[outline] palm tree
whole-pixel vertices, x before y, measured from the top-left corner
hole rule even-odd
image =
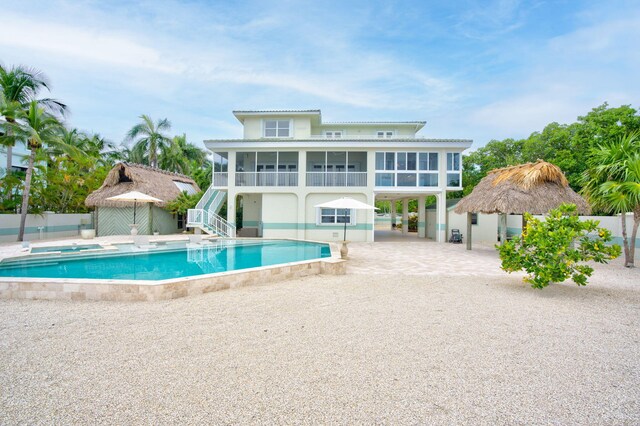
[[[29,104],[28,109],[22,116],[18,117],[12,128],[19,137],[27,141],[27,146],[30,152],[22,196],[22,200],[21,215],[18,241],[23,241],[26,216],[28,211],[31,183],[36,155],[40,152],[43,147],[47,146],[71,155],[82,155],[83,153],[76,147],[69,145],[61,139],[62,125],[58,119],[46,111],[38,102],[34,100]]]
[[[590,168],[585,171],[583,177],[584,186],[582,191],[594,208],[607,213],[621,213],[621,220],[625,260],[625,266],[634,268],[635,244],[640,223],[640,133],[633,132],[620,137],[613,141],[603,143],[592,149],[588,163]],[[626,217],[629,211],[633,212],[634,220],[630,241],[627,234]]]
[[[126,141],[136,141],[131,151],[139,153],[145,153],[150,167],[157,167],[158,161],[157,162],[158,151],[168,144],[169,138],[162,133],[164,131],[169,131],[171,127],[170,122],[166,119],[160,119],[155,124],[149,116],[143,114],[139,117],[143,120],[128,131]]]
[[[4,105],[11,105],[11,108],[4,108],[0,113],[4,118],[7,123],[11,124],[15,122],[20,110],[26,110],[30,102],[35,100],[41,90],[44,89],[50,90],[50,86],[47,78],[41,71],[21,66],[15,66],[10,68],[6,68],[0,65],[0,91],[4,95]],[[51,113],[63,115],[66,110],[66,105],[54,99],[46,98],[38,100],[38,103]],[[6,133],[3,143],[7,148],[7,154],[6,173],[10,175],[12,166],[12,152],[15,145],[16,139],[12,137],[11,130],[11,126],[9,126],[9,132]]]
[[[161,169],[187,174],[191,172],[191,164],[202,165],[206,159],[206,155],[204,151],[187,141],[186,134],[172,138],[169,144],[162,149],[159,158],[159,164]]]

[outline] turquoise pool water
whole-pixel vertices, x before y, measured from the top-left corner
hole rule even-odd
[[[71,253],[86,250],[100,249],[103,247],[98,244],[90,244],[88,245],[76,245],[41,247],[34,247],[31,249],[31,253],[48,253],[52,252]]]
[[[330,257],[330,249],[328,244],[293,241],[261,241],[223,240],[212,244],[194,247],[186,247],[185,243],[163,245],[148,251],[134,251],[124,252],[49,256],[41,258],[18,260],[5,260],[0,263],[0,277],[61,278],[134,280],[162,280],[207,274]]]

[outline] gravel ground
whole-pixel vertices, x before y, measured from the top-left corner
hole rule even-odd
[[[290,424],[344,423],[439,424],[640,424],[640,274],[615,265],[600,267],[587,288],[562,283],[538,292],[522,284],[518,276],[374,275],[318,276],[275,284],[218,292],[196,297],[149,303],[0,301],[0,424],[52,424],[267,423]]]

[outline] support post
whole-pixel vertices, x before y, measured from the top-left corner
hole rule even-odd
[[[421,195],[418,199],[418,238],[426,238],[426,209],[425,211],[426,197]]]
[[[441,243],[447,242],[447,219],[446,196],[446,191],[443,191],[439,194],[437,194],[437,208],[436,229],[437,241]]]
[[[472,250],[472,214],[471,212],[467,212],[467,231],[466,240],[467,238],[466,245],[466,249],[468,250]]]
[[[391,199],[390,204],[390,210],[391,230],[395,230],[397,212],[396,211],[396,201]]]
[[[506,213],[500,213],[500,245],[504,245],[506,241],[507,235],[507,217]]]
[[[403,208],[402,211],[402,232],[403,236],[408,234],[408,219],[409,199],[407,198],[403,198],[402,203]]]

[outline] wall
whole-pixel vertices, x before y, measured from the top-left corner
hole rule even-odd
[[[80,229],[89,229],[93,227],[93,214],[89,213],[83,214],[65,214],[45,213],[42,215],[27,215],[24,240],[29,241],[77,236],[80,234]],[[20,214],[2,214],[0,217],[0,242],[12,242],[17,240],[20,222]]]
[[[293,138],[305,139],[310,137],[311,132],[310,117],[296,117],[292,118],[283,116],[272,116],[264,115],[266,116],[254,117],[246,117],[244,120],[244,124],[243,128],[244,132],[244,139],[258,139],[263,138],[263,120],[286,120],[291,119],[292,122]]]
[[[262,195],[262,208],[263,238],[297,238],[298,222],[298,198],[296,194],[288,193],[266,193]]]
[[[488,215],[478,214],[478,225],[474,225],[472,230],[474,243],[496,243],[499,229],[499,216],[495,214]],[[612,232],[613,238],[612,242],[622,247],[623,242],[622,237],[622,226],[620,216],[580,216],[580,220],[596,220],[600,222],[599,226],[608,229]],[[449,229],[458,228],[466,239],[466,214],[460,215],[451,210],[448,213]],[[507,215],[507,236],[520,235],[522,230],[522,215]],[[633,222],[633,214],[627,215],[627,234],[630,239]],[[636,249],[636,259],[640,259],[640,238],[637,238],[635,243]],[[535,217],[542,220],[544,216],[536,215]],[[431,211],[427,211],[428,218]]]
[[[477,225],[472,225],[472,239],[473,243],[484,244],[495,244],[497,241],[497,232],[499,220],[497,214],[478,214]],[[467,218],[466,214],[456,214],[451,209],[448,213],[448,221],[447,240],[449,239],[452,229],[459,229],[463,236],[463,242],[466,242],[467,238]]]
[[[317,215],[317,210],[316,205],[337,199],[345,196],[345,194],[337,193],[310,193],[305,198],[305,215],[306,219],[305,228],[305,238],[310,240],[327,241],[342,241],[344,233],[344,225],[340,224],[326,226],[326,225],[316,225]],[[374,225],[371,217],[373,212],[366,210],[356,210],[356,226],[347,226],[347,240],[352,241],[370,241],[372,234],[371,230]],[[365,194],[352,193],[347,195],[355,200],[370,204]]]
[[[97,217],[97,236],[122,235],[129,235],[131,231],[130,223],[133,224],[133,206],[129,207],[99,207],[96,209]],[[177,217],[165,210],[153,205],[152,218],[153,224],[150,223],[150,204],[138,205],[136,211],[136,222],[138,229],[140,235],[150,235],[156,230],[161,234],[172,234],[183,231],[177,228]]]
[[[243,215],[242,228],[258,228],[262,215],[262,194],[242,194],[243,206]]]

